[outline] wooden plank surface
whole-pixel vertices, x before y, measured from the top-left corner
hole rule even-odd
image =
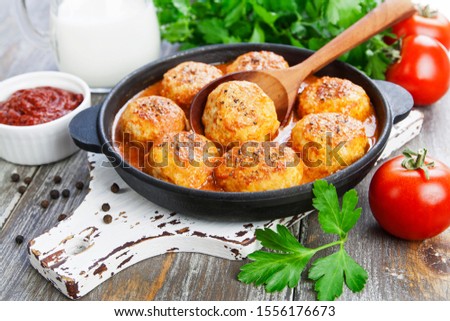
[[[23,181],[24,179],[29,177],[33,177],[37,169],[37,167],[32,166],[28,167],[20,166],[4,161],[0,159],[0,181],[5,183],[0,186],[0,230],[4,224],[13,211],[22,196],[18,191],[19,187],[23,186],[28,187]],[[20,181],[15,184],[8,184],[11,179],[11,175],[16,172],[20,177]]]
[[[6,220],[0,235],[0,300],[66,300],[63,296],[31,267],[26,257],[26,244],[16,245],[14,241],[15,235],[22,234],[29,240],[55,225],[58,215],[62,213],[70,214],[81,202],[88,189],[78,192],[74,187],[75,181],[83,181],[87,184],[89,177],[85,152],[80,152],[63,161],[40,167],[17,166],[0,160],[0,222]],[[347,249],[369,272],[370,277],[366,288],[360,295],[345,291],[342,300],[450,300],[450,230],[436,238],[422,242],[404,242],[389,236],[379,229],[370,212],[367,200],[367,192],[372,172],[358,187],[363,214],[348,242]],[[315,298],[311,283],[303,275],[302,282],[297,288],[270,295],[258,288],[240,283],[235,279],[243,262],[225,260],[198,254],[169,254],[150,259],[129,268],[109,280],[87,295],[83,300],[311,300]],[[57,68],[50,50],[37,49],[23,39],[14,20],[10,15],[9,7],[12,0],[0,0],[0,80],[23,72]],[[439,103],[425,110],[425,126],[422,134],[408,146],[415,148],[427,146],[431,154],[444,161],[450,159],[450,151],[447,140],[450,135],[450,93]],[[318,226],[316,215],[311,216],[294,227],[294,233],[300,236],[307,246],[316,246],[325,242],[329,237],[324,237]],[[53,201],[48,209],[44,210],[38,206],[41,200],[49,197],[48,193],[54,186],[52,178],[57,174],[64,178],[58,189],[70,188],[72,192],[70,199]],[[45,1],[29,0],[35,21],[45,29],[48,5]],[[10,183],[10,176],[15,170],[23,177],[30,176],[34,178],[23,197],[16,193],[17,184]],[[102,97],[96,96],[97,101]]]

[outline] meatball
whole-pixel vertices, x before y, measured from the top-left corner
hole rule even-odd
[[[303,172],[303,165],[300,159],[292,149],[285,145],[280,145],[274,142],[247,142],[240,146],[235,147],[225,154],[221,165],[215,168],[214,172],[217,184],[226,191],[231,192],[251,192],[262,191],[286,188],[301,184]]]
[[[227,146],[231,143],[236,142],[240,143],[252,140],[259,141],[265,141],[270,136],[275,134],[280,124],[278,120],[274,103],[264,92],[259,86],[253,83],[245,81],[230,81],[220,85],[209,94],[202,119],[205,131],[205,136],[214,141],[219,142],[223,146]]]
[[[167,98],[158,96],[150,96],[134,99],[126,107],[120,118],[119,125],[123,134],[128,133],[132,141],[149,142],[154,141],[160,138],[164,135],[171,132],[179,132],[185,129],[187,122],[185,115],[182,109],[171,100]]]
[[[240,71],[258,70],[275,69],[282,69],[290,67],[283,57],[272,52],[266,51],[252,51],[239,56],[234,62],[227,66],[227,73],[230,73]]]
[[[363,124],[359,121],[351,117],[337,113],[320,113],[318,114],[310,114],[301,119],[295,126],[292,131],[292,136],[293,148],[299,152],[305,165],[304,176],[304,182],[310,182],[327,176],[355,162],[365,154],[369,146],[368,141]]]
[[[215,67],[204,63],[189,61],[180,64],[166,72],[163,77],[161,94],[173,100],[181,107],[186,110],[188,110],[195,95],[206,85],[214,80],[223,76],[222,71]]]
[[[298,112],[301,117],[313,113],[335,112],[347,115],[359,120],[363,121],[372,114],[372,107],[369,98],[363,88],[345,79],[326,76],[318,79],[306,87],[300,95],[298,108]]]
[[[218,161],[219,153],[215,145],[203,136],[190,132],[183,131],[179,133],[166,135],[157,143],[155,143],[146,156],[144,172],[162,180],[178,185],[191,188],[200,188],[206,184],[212,177],[214,166],[217,166],[216,161]]]

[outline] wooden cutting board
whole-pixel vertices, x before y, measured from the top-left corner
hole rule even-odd
[[[129,188],[110,165],[105,156],[97,154],[88,154],[88,160],[91,165],[91,173],[90,190],[85,199],[72,215],[47,232],[29,242],[28,253],[32,266],[66,296],[72,299],[80,298],[100,284],[122,270],[145,259],[169,252],[195,252],[220,257],[225,259],[240,260],[261,247],[255,239],[255,230],[264,227],[274,227],[278,224],[290,226],[310,213],[302,213],[291,217],[273,220],[245,222],[236,222],[210,221],[205,218],[192,217],[169,211],[147,200]],[[420,133],[423,121],[423,114],[418,111],[412,111],[406,119],[394,126],[387,146],[380,159],[384,159]],[[120,188],[120,193],[113,193],[110,188],[113,183],[117,183]],[[110,215],[112,219],[110,223],[105,223],[104,215]],[[104,203],[108,204],[111,209],[101,209]]]

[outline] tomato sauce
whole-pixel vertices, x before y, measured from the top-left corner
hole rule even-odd
[[[83,100],[83,95],[69,91],[49,86],[19,90],[13,93],[6,101],[0,102],[0,123],[3,124],[17,126],[28,126],[46,123],[61,117],[78,107]]]

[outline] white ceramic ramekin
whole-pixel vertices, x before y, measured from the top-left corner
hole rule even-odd
[[[83,80],[70,74],[53,71],[44,71],[42,72],[35,72],[19,75],[0,82],[0,101],[5,101],[13,93],[18,90],[44,86],[51,86],[71,91],[82,94],[84,98],[80,105],[74,110],[60,118],[47,123],[30,126],[15,126],[0,124],[0,157],[10,162],[23,165],[39,165],[54,162],[62,159],[74,153],[78,149],[73,142],[69,133],[68,127],[71,120],[77,113],[91,106],[91,96],[89,87]]]

